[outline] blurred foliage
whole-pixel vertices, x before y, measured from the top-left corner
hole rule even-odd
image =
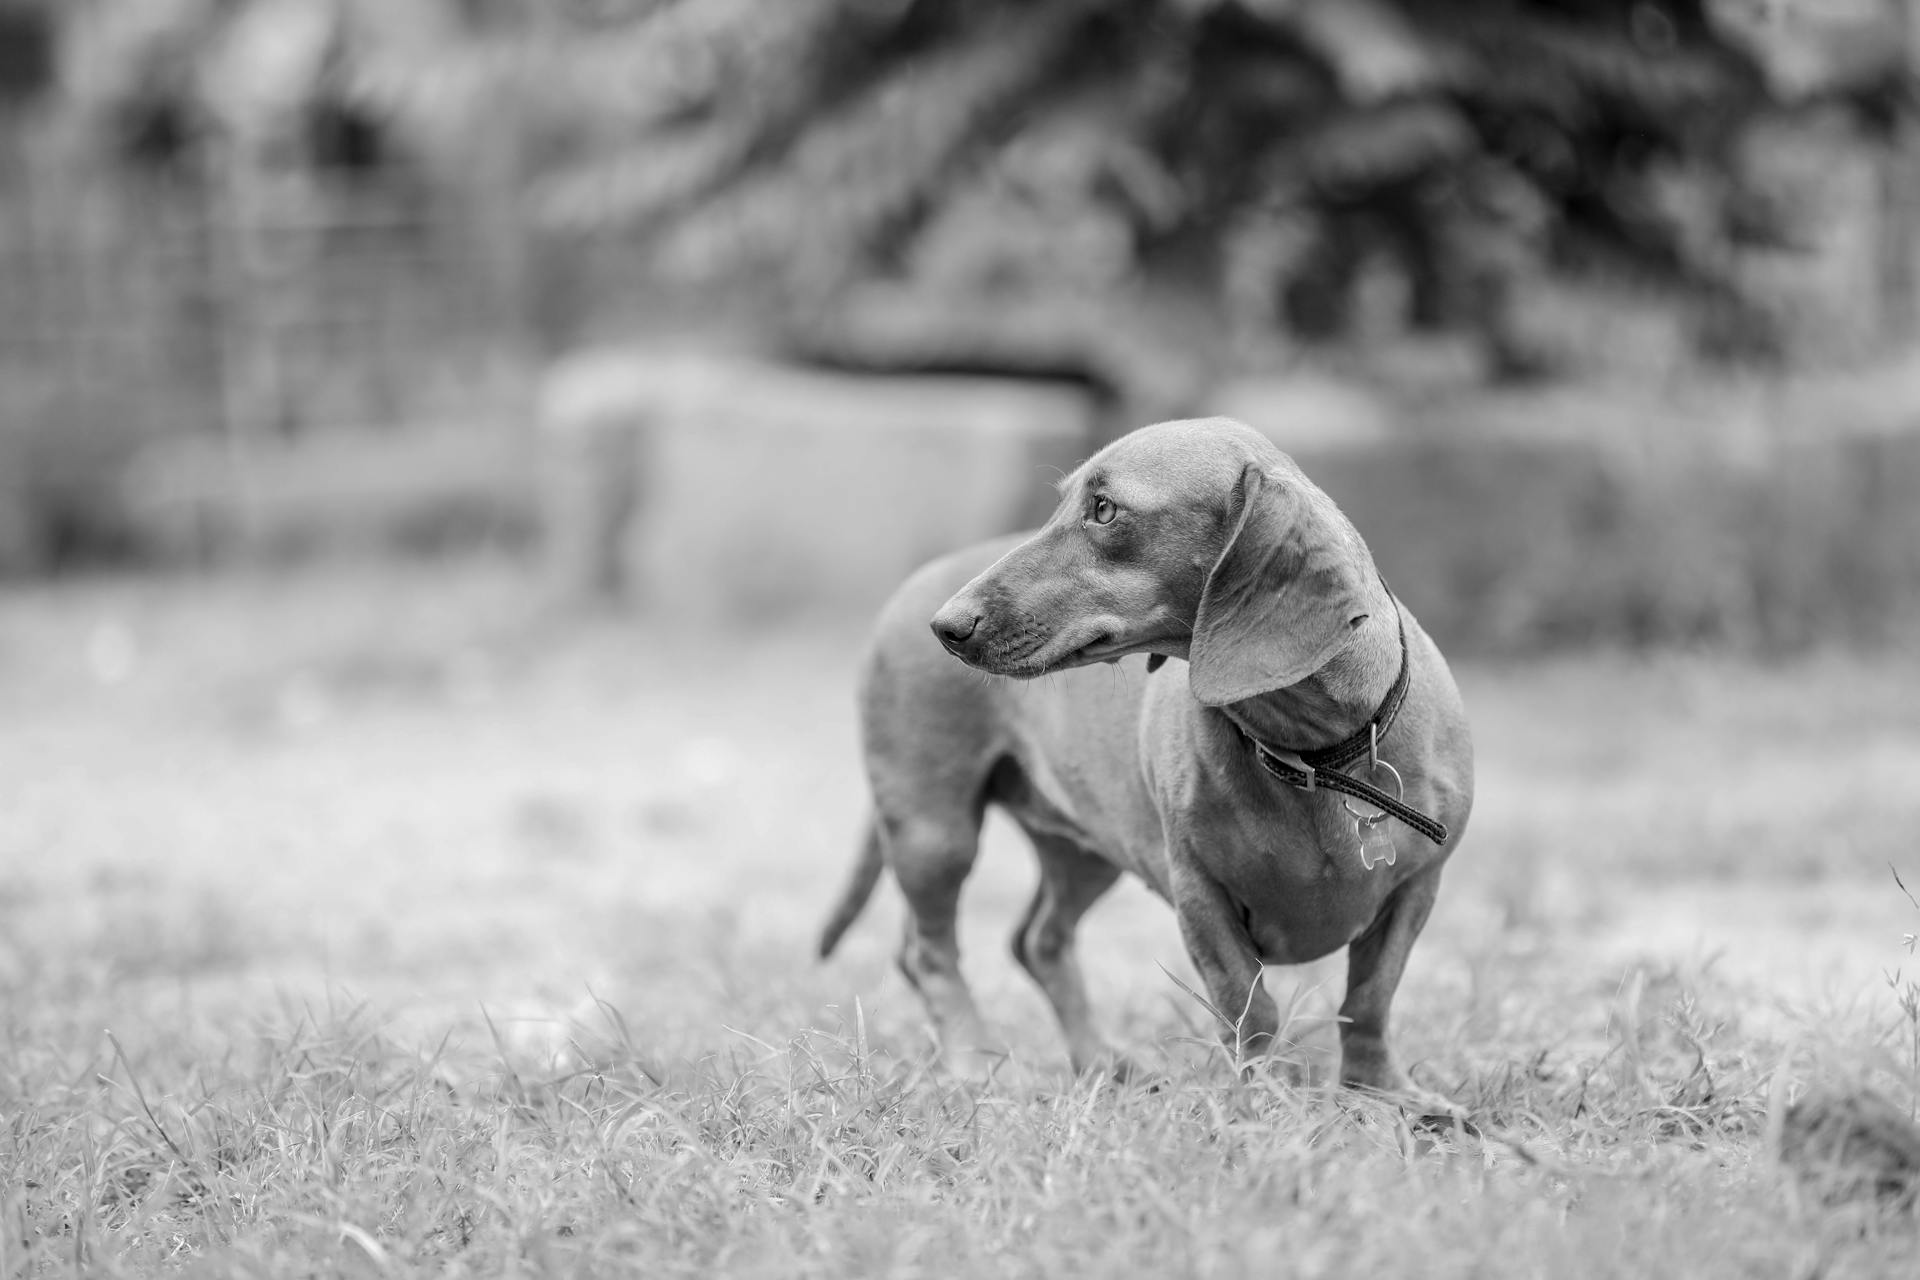
[[[1886,138],[1910,101],[1903,11],[1891,0],[1814,7],[1740,0],[976,0],[632,0],[563,6],[497,0],[466,38],[427,61],[372,68],[363,85],[424,123],[520,131],[538,209],[553,226],[632,237],[668,270],[692,278],[777,281],[813,344],[953,348],[948,363],[1000,363],[1060,332],[1119,323],[1112,307],[1147,286],[1196,296],[1238,330],[1327,337],[1347,333],[1381,263],[1399,283],[1401,319],[1415,329],[1479,334],[1501,374],[1539,371],[1511,301],[1517,284],[1602,275],[1662,291],[1692,311],[1704,350],[1772,355],[1779,329],[1771,265],[1811,235],[1808,195],[1755,158],[1754,135],[1789,115],[1823,112],[1846,139]],[[857,322],[875,281],[890,283],[878,323]],[[1125,365],[1148,343],[1134,342],[1109,359]]]
[[[526,194],[534,214],[527,306],[567,310],[541,292],[616,292],[632,283],[582,242],[644,247],[644,262],[693,285],[773,285],[791,341],[810,354],[860,363],[1066,371],[1179,396],[1174,350],[1271,351],[1277,338],[1373,338],[1382,325],[1478,337],[1497,376],[1542,373],[1569,353],[1542,342],[1522,295],[1585,280],[1659,296],[1706,355],[1779,357],[1806,309],[1780,281],[1833,215],[1819,165],[1779,165],[1781,131],[1798,129],[1829,157],[1893,138],[1904,126],[1912,76],[1906,0],[821,0],[97,0],[75,11],[65,82],[137,159],[161,165],[234,144],[267,160],[349,170],[392,161],[396,146],[453,181]]]
[[[49,15],[42,9],[19,0],[0,0],[0,107],[15,107],[32,102],[51,88],[54,78],[54,28]]]

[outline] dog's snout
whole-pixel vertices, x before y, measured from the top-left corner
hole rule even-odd
[[[976,632],[981,616],[970,608],[957,608],[950,604],[935,615],[930,624],[934,633],[943,645],[950,649],[954,649],[966,643]]]

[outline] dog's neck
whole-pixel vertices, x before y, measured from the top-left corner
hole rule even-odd
[[[1309,750],[1332,745],[1361,730],[1372,718],[1398,677],[1401,658],[1398,604],[1380,587],[1366,619],[1355,628],[1350,639],[1324,666],[1296,684],[1232,704],[1232,716],[1259,741],[1273,747]]]

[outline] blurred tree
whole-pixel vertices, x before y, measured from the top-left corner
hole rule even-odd
[[[658,264],[689,277],[775,280],[793,307],[801,345],[854,360],[945,364],[1090,363],[1140,377],[1156,342],[1103,338],[1141,288],[1187,294],[1241,331],[1334,337],[1348,330],[1382,264],[1401,285],[1400,309],[1412,327],[1478,334],[1502,374],[1537,372],[1541,361],[1515,317],[1513,290],[1531,279],[1624,274],[1694,309],[1703,347],[1766,352],[1777,339],[1751,260],[1791,250],[1805,233],[1806,210],[1747,161],[1750,131],[1785,111],[1838,106],[1857,135],[1888,131],[1909,102],[1909,70],[1895,0],[1825,6],[1819,40],[1790,28],[1791,0],[928,0],[608,0],[559,6],[493,0],[479,42],[386,82],[423,115],[499,123],[474,95],[502,104],[505,85],[538,138],[537,207],[555,226],[636,236]]]
[[[1600,279],[1658,292],[1689,316],[1702,351],[1778,355],[1794,309],[1781,303],[1779,263],[1813,235],[1822,209],[1754,140],[1785,118],[1817,112],[1855,141],[1905,136],[1911,71],[1905,0],[851,0],[98,0],[140,56],[94,59],[129,152],[169,163],[208,137],[283,139],[345,171],[386,160],[390,112],[412,125],[415,148],[481,191],[531,190],[536,243],[509,250],[517,217],[497,217],[499,256],[555,342],[602,275],[579,265],[576,232],[646,247],[645,260],[683,279],[776,285],[792,344],[815,356],[861,363],[1065,371],[1169,401],[1194,379],[1183,354],[1197,348],[1270,356],[1279,342],[1376,335],[1382,324],[1477,337],[1497,375],[1528,376],[1552,364],[1521,302],[1541,285]]]
[[[54,74],[53,21],[41,3],[24,0],[0,0],[0,109],[31,102],[52,87]]]

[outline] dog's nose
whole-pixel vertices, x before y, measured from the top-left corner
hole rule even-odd
[[[943,608],[932,620],[930,625],[935,635],[946,648],[955,649],[963,645],[974,635],[981,617],[969,609],[963,610]]]

